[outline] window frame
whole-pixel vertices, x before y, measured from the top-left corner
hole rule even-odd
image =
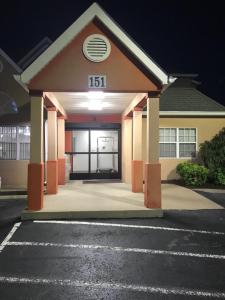
[[[30,124],[25,124],[21,125],[12,125],[0,126],[2,128],[11,128],[15,127],[16,129],[16,135],[15,142],[8,142],[11,144],[16,144],[16,158],[3,158],[5,157],[0,158],[0,161],[5,161],[9,160],[13,161],[22,160],[20,161],[30,160],[30,156],[29,154],[29,158],[23,159],[19,158],[21,157],[21,143],[23,143],[30,144],[30,140],[29,139],[29,143],[27,142],[22,142],[22,140],[20,138],[20,134],[19,130],[24,127],[25,128],[29,127],[29,131],[31,134],[31,128]],[[3,141],[1,141],[0,142],[1,143],[7,143]]]
[[[198,141],[198,129],[195,127],[191,127],[185,126],[187,127],[159,127],[159,132],[161,128],[162,129],[175,129],[176,131],[176,141],[174,142],[160,142],[160,131],[159,134],[159,145],[162,144],[169,144],[173,143],[176,144],[176,156],[174,157],[167,157],[165,156],[161,157],[160,154],[160,148],[159,151],[159,159],[191,159],[194,157],[190,156],[186,157],[188,156],[182,157],[184,156],[179,156],[180,150],[180,144],[195,144],[195,152],[197,157]],[[180,142],[179,139],[179,129],[194,129],[196,134],[195,135],[195,142]]]

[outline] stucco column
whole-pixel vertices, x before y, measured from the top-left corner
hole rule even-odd
[[[122,178],[123,182],[131,184],[131,175],[132,155],[132,117],[130,116],[123,116],[122,121]]]
[[[50,194],[56,194],[58,190],[58,170],[57,149],[57,113],[56,108],[52,107],[54,108],[48,108],[48,151],[47,172],[47,193]]]
[[[133,130],[132,128],[133,134],[133,146],[132,165],[132,192],[143,192],[143,170],[142,149],[142,109],[140,108],[134,108],[133,113]]]
[[[31,128],[30,151],[30,162],[28,166],[28,210],[39,210],[43,208],[44,188],[44,174],[43,151],[43,102],[42,93],[30,96],[31,112]]]
[[[63,116],[62,117],[58,117],[57,121],[58,129],[58,169],[58,184],[60,185],[64,185],[65,183],[65,120]]]
[[[145,206],[148,208],[161,208],[161,166],[159,162],[159,96],[153,97],[149,95],[149,97],[147,100],[147,156],[147,160],[145,164],[145,183],[144,192]]]

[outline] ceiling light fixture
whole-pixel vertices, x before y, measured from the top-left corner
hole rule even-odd
[[[103,91],[91,91],[87,93],[87,95],[88,99],[93,100],[101,100],[105,98],[105,95]]]
[[[102,110],[103,106],[102,102],[98,100],[90,100],[88,104],[88,109],[91,110]]]

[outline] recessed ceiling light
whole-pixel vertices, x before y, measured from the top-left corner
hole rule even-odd
[[[97,100],[91,100],[90,102],[89,100],[88,109],[91,110],[102,110],[103,106],[101,101]]]
[[[87,97],[91,100],[100,100],[104,99],[105,96],[103,91],[91,91],[87,93]]]

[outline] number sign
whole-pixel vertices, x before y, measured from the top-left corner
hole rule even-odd
[[[88,78],[88,87],[91,88],[99,89],[102,88],[106,88],[106,75],[89,75]]]

